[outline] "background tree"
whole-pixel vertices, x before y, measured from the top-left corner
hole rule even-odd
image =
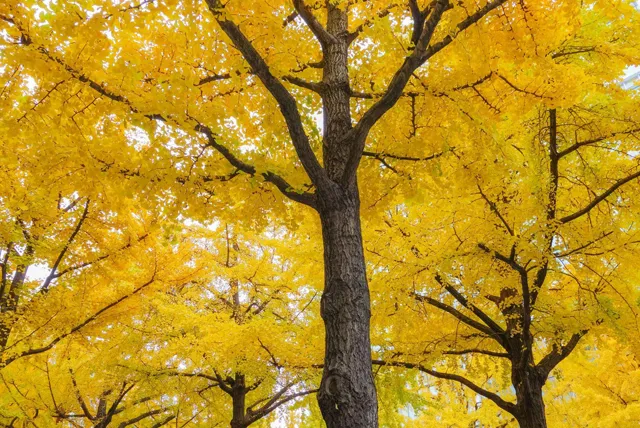
[[[615,87],[585,96],[585,104],[546,111],[533,110],[519,133],[512,125],[506,130],[513,147],[502,156],[493,153],[480,159],[462,155],[457,187],[464,194],[439,223],[432,223],[436,215],[403,208],[389,218],[389,227],[411,245],[404,254],[381,255],[386,263],[409,265],[402,274],[413,288],[403,300],[416,300],[410,307],[418,318],[430,320],[446,315],[455,323],[437,333],[429,332],[406,348],[405,332],[385,346],[393,358],[376,363],[417,369],[436,377],[458,381],[511,415],[524,427],[545,427],[546,423],[542,388],[555,368],[574,351],[584,336],[592,331],[620,331],[622,341],[636,336],[638,291],[632,270],[637,253],[637,179],[640,175],[636,157],[639,119],[633,106],[635,95]],[[446,361],[436,361],[436,368],[422,362],[432,360],[430,353],[459,360],[451,366],[485,378],[481,384],[458,374],[439,370],[437,366],[447,367]],[[487,377],[486,364],[506,366],[510,381],[505,383],[498,371]],[[428,230],[432,238],[429,243],[420,230]],[[390,282],[401,281],[394,272]],[[431,251],[436,242],[440,244],[439,251]],[[515,400],[511,399],[510,387],[515,390]],[[491,164],[491,175],[485,174]]]

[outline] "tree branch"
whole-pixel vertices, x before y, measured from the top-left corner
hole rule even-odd
[[[569,341],[565,345],[558,347],[555,343],[553,346],[553,350],[540,361],[536,366],[538,372],[541,380],[545,382],[550,372],[574,350],[581,338],[587,334],[589,330],[583,330],[574,334],[573,334]]]
[[[82,396],[74,376],[73,371],[69,369],[71,376],[72,383],[77,400],[85,416],[91,421],[95,419],[92,415],[85,402]]]
[[[558,157],[561,158],[575,151],[581,147],[603,141],[617,136],[626,135],[631,135],[640,132],[640,128],[635,128],[630,130],[614,132],[610,134],[603,136],[595,138],[574,143],[574,144],[563,150],[558,153]]]
[[[298,14],[304,21],[324,49],[329,44],[337,42],[334,36],[327,31],[318,21],[310,10],[306,6],[302,0],[293,0],[294,6]]]
[[[268,407],[264,407],[257,411],[259,414],[249,416],[248,420],[252,423],[266,416],[270,413],[275,410],[279,407],[294,399],[308,395],[318,392],[318,389],[314,389],[310,390],[307,390],[287,395],[278,400],[273,403]]]
[[[478,182],[477,187],[481,196],[489,206],[494,213],[500,220],[508,232],[511,236],[515,236],[513,230],[505,219],[500,212],[495,202],[491,201],[485,194],[482,189]]]
[[[510,358],[510,354],[505,352],[498,352],[487,350],[481,349],[477,349],[468,349],[456,351],[444,351],[443,354],[446,355],[464,355],[474,353],[482,354],[495,357],[506,358]]]
[[[282,80],[303,88],[310,90],[317,93],[321,95],[323,94],[325,89],[325,85],[321,82],[310,82],[295,76],[286,75],[282,77]]]
[[[123,301],[137,294],[153,283],[155,280],[155,271],[154,274],[150,280],[140,286],[130,293],[125,295],[113,302],[107,305],[89,317],[66,332],[59,335],[53,339],[45,346],[38,348],[33,348],[22,352],[16,355],[0,361],[0,370],[4,368],[16,360],[28,356],[39,354],[47,351],[51,349],[59,342],[65,338],[77,332],[87,325],[94,321],[103,313],[116,306]]]
[[[123,104],[128,107],[132,113],[141,114],[140,110],[136,108],[130,100],[107,89],[107,87],[91,79],[67,64],[61,59],[54,56],[43,46],[39,46],[35,49],[49,61],[56,63],[80,82],[88,84],[91,88],[104,97]],[[194,130],[207,138],[209,145],[219,152],[230,164],[239,170],[251,175],[256,174],[256,168],[240,160],[227,148],[219,143],[211,129],[188,116],[188,118],[196,122]],[[315,208],[315,195],[311,193],[299,192],[293,189],[283,177],[271,172],[260,173],[266,181],[273,184],[286,196],[293,200]],[[307,158],[312,155],[311,164],[315,158],[316,166],[321,169],[308,143],[307,135],[303,136],[308,145],[307,149],[301,148]],[[151,120],[157,120],[168,123],[168,118],[160,114],[150,113],[143,115]],[[20,26],[16,25],[23,35],[25,45],[30,45],[34,43],[27,34]],[[300,121],[300,130],[304,134]]]
[[[45,280],[41,288],[41,292],[46,293],[48,290],[49,286],[53,279],[57,278],[56,272],[68,249],[77,235],[81,229],[83,224],[87,217],[89,209],[90,200],[87,198],[83,212],[77,224],[72,233],[59,254],[53,265],[49,274]]]
[[[136,417],[122,422],[119,424],[119,428],[124,428],[128,426],[136,423],[140,421],[149,417],[163,413],[167,411],[167,409],[160,408],[143,413]]]
[[[436,281],[442,285],[446,290],[450,294],[461,304],[466,308],[470,310],[488,326],[494,333],[498,335],[506,341],[505,331],[491,318],[476,306],[472,304],[459,292],[451,285],[444,282],[440,275],[436,275]]]
[[[54,275],[54,279],[62,276],[69,272],[84,268],[104,260],[110,257],[114,254],[118,252],[126,250],[132,246],[131,241],[129,243],[118,249],[112,253],[102,255],[91,261],[81,263],[77,265],[71,266],[58,272]],[[149,236],[149,232],[137,238],[137,242],[141,242]]]
[[[159,428],[165,425],[171,421],[176,418],[176,415],[171,415],[166,418],[153,425],[151,428]]]
[[[586,206],[580,210],[570,215],[563,217],[558,220],[562,223],[567,223],[580,217],[586,214],[612,194],[620,187],[636,178],[640,177],[640,171],[639,171],[624,178],[617,180],[611,187],[595,198]]]
[[[278,104],[287,125],[292,142],[299,159],[312,182],[318,187],[323,186],[329,179],[313,151],[303,127],[299,112],[294,98],[283,85],[271,72],[266,62],[236,24],[226,18],[223,5],[220,0],[206,0],[208,7],[221,28],[231,40],[233,44],[241,53],[251,68],[274,98]]]
[[[467,387],[476,393],[494,402],[497,406],[515,416],[518,412],[516,405],[503,399],[497,394],[484,389],[462,376],[448,373],[444,373],[429,369],[419,364],[395,361],[374,360],[371,362],[375,365],[398,367],[402,367],[410,369],[416,369],[437,378],[456,381]]]
[[[349,34],[348,39],[348,43],[351,44],[362,32],[365,28],[371,26],[373,22],[372,19],[366,19],[363,23],[358,26],[354,31]],[[391,10],[399,5],[398,3],[392,3],[387,6],[379,11],[377,14],[377,18],[381,19],[387,16],[391,13]]]
[[[439,42],[430,46],[432,36],[445,11],[451,6],[448,0],[436,0],[428,10],[429,16],[422,24],[421,20],[424,12],[420,12],[417,7],[412,8],[414,21],[414,36],[420,29],[419,35],[416,39],[412,53],[406,58],[401,66],[396,72],[382,97],[369,108],[352,131],[354,142],[343,176],[343,182],[349,182],[355,174],[363,152],[369,132],[379,119],[396,104],[413,73],[431,57],[452,42],[458,34],[477,22],[490,12],[508,0],[493,0],[458,24],[454,33],[447,36]],[[418,15],[413,9],[418,9]]]
[[[427,303],[454,316],[456,318],[465,324],[479,331],[489,337],[495,340],[504,348],[508,351],[508,344],[503,341],[502,337],[487,326],[465,315],[456,309],[448,305],[430,297],[421,295],[414,293],[413,296],[416,300]]]

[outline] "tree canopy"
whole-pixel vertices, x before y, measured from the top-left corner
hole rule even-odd
[[[640,250],[640,114],[637,91],[619,84],[640,58],[640,12],[632,0],[406,0],[397,2],[366,0],[221,1],[217,0],[7,0],[0,7],[0,425],[9,427],[84,426],[107,427],[214,426],[449,427],[634,426],[640,419],[638,382],[640,289],[636,265]]]

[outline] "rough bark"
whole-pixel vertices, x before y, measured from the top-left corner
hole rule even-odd
[[[233,415],[230,424],[231,428],[243,428],[249,425],[245,422],[246,396],[247,390],[245,384],[245,376],[237,372],[231,389],[232,403],[232,409]]]
[[[342,180],[349,156],[356,142],[351,137],[352,125],[348,68],[348,51],[349,47],[347,11],[334,6],[328,1],[326,33],[319,33],[318,37],[322,45],[324,55],[323,82],[323,163],[330,181],[318,189],[318,210],[322,226],[324,252],[325,284],[321,304],[321,313],[325,327],[325,364],[318,396],[319,406],[328,428],[347,427],[378,427],[377,400],[371,365],[370,322],[371,311],[361,230],[359,190],[355,176],[346,182]],[[313,26],[311,15],[307,18]]]
[[[543,382],[539,377],[535,369],[531,367],[530,369],[518,370],[513,370],[512,379],[513,383],[516,387],[516,393],[519,410],[518,414],[516,418],[521,428],[547,428],[545,409],[542,392]]]
[[[318,399],[323,417],[328,427],[372,428],[377,426],[377,401],[372,371],[369,323],[370,319],[370,299],[364,260],[359,210],[359,198],[356,184],[352,188],[344,190],[338,185],[328,201],[322,200],[320,212],[324,241],[325,287],[322,298],[321,313],[325,326],[325,364]]]

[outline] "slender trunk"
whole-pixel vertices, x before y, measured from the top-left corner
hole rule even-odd
[[[369,324],[370,320],[370,299],[365,268],[359,210],[359,197],[356,183],[345,191],[342,187],[336,186],[333,194],[322,201],[320,209],[324,246],[325,284],[321,305],[321,313],[325,326],[325,365],[317,401],[328,428],[371,428],[377,426],[377,403],[372,371]]]
[[[5,315],[6,314],[14,314],[18,306],[19,298],[19,292],[24,284],[29,264],[20,264],[16,270],[8,290],[6,290],[7,295],[0,296],[0,313],[4,315],[3,319],[0,323],[0,352],[4,351],[9,339],[13,325],[15,321],[14,317]],[[31,246],[27,247],[26,255],[30,258],[33,254],[33,250]]]

